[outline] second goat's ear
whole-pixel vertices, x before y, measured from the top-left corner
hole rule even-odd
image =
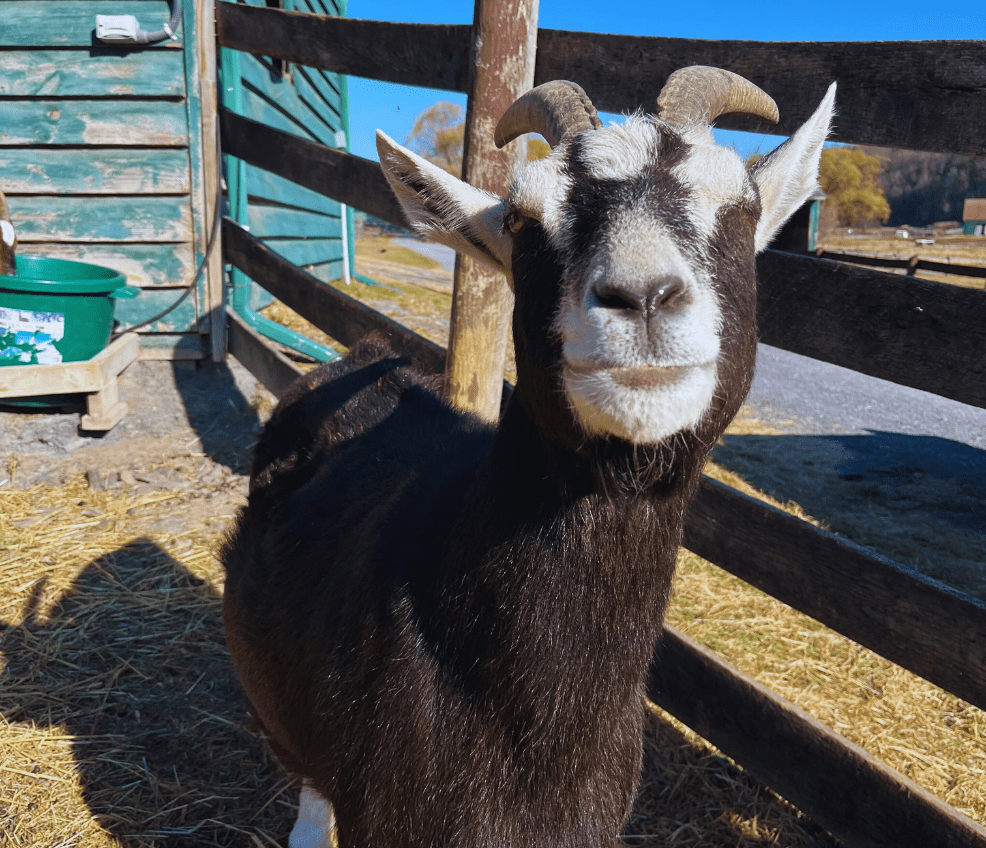
[[[823,145],[828,134],[833,114],[836,84],[832,83],[816,111],[792,137],[753,166],[753,176],[761,196],[762,211],[755,238],[755,248],[758,253],[766,247],[783,224],[811,195],[817,187],[819,163]]]
[[[410,225],[420,234],[480,260],[510,275],[512,242],[502,226],[506,203],[498,196],[471,186],[403,147],[378,130],[377,147],[383,171],[404,211]]]

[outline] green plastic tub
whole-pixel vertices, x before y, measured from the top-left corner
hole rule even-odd
[[[114,304],[117,299],[129,299],[139,295],[140,289],[127,285],[123,274],[105,267],[69,260],[28,256],[16,256],[14,276],[0,275],[0,366],[31,364],[51,364],[88,360],[105,348],[112,332]],[[51,395],[16,400],[2,399],[0,404],[33,407],[61,406],[76,400],[74,395]]]
[[[114,300],[135,297],[141,290],[127,285],[123,274],[104,267],[75,261],[18,255],[15,260],[16,276],[0,276],[0,366],[24,364],[52,364],[90,359],[104,349],[112,334]]]

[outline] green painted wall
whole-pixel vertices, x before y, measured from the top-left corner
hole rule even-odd
[[[221,47],[223,77],[220,90],[223,105],[255,120],[289,133],[334,147],[345,145],[344,137],[336,135],[347,128],[343,117],[345,80],[338,74],[301,67],[243,53],[235,53]],[[243,187],[234,177],[230,189],[246,192],[247,209],[238,216],[248,225],[252,234],[264,240],[270,247],[326,282],[342,277],[342,219],[337,202],[252,166],[243,167]],[[335,15],[344,14],[344,5],[327,0],[283,0],[282,7],[288,10]],[[250,306],[256,309],[271,301],[268,294],[255,285],[250,295]],[[266,5],[265,0],[245,0],[252,5]],[[227,173],[237,166],[228,160]],[[237,201],[230,199],[235,211]]]
[[[13,221],[19,233],[19,253],[79,259],[115,268],[144,291],[138,299],[119,302],[116,317],[124,325],[136,324],[168,307],[189,286],[205,252],[204,199],[202,164],[199,74],[196,67],[194,2],[185,0],[179,41],[150,46],[103,46],[94,40],[95,14],[135,14],[145,31],[159,30],[170,16],[169,3],[159,0],[0,0],[0,188],[8,194]],[[200,291],[169,315],[142,331],[142,348],[162,347],[161,355],[199,356],[205,351],[209,319],[204,314],[204,281],[198,282]]]

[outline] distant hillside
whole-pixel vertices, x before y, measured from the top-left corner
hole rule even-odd
[[[867,152],[880,158],[885,164],[880,180],[891,209],[891,215],[888,224],[892,226],[907,224],[915,226],[927,226],[937,221],[961,219],[963,201],[967,197],[986,197],[986,158],[867,147]]]

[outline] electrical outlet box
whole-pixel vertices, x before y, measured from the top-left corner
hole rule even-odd
[[[96,15],[96,39],[102,42],[117,44],[137,44],[137,34],[141,27],[136,17],[132,15]]]

